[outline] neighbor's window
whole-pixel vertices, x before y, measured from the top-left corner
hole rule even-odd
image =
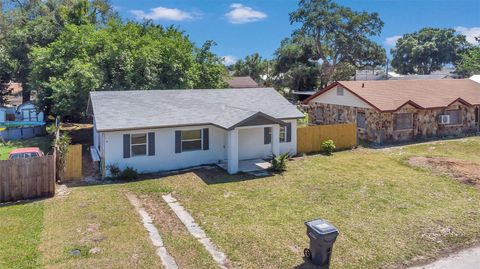
[[[394,129],[397,130],[406,130],[413,129],[413,114],[411,113],[397,113],[399,114],[394,114]]]
[[[282,142],[286,142],[286,137],[287,127],[285,126],[280,126],[279,141]]]
[[[323,118],[324,110],[323,108],[316,108],[315,111],[315,121],[318,122],[323,122]]]
[[[181,144],[182,152],[184,151],[188,151],[201,150],[202,148],[202,130],[189,130],[187,131],[181,131]]]
[[[343,109],[338,109],[337,112],[337,121],[340,122],[344,122],[345,118],[344,120],[344,115],[343,111],[344,113]]]
[[[461,110],[459,109],[455,110],[447,110],[445,113],[445,114],[450,116],[450,125],[454,125],[463,123],[462,122],[461,117]]]
[[[344,89],[340,87],[337,87],[337,96],[343,96],[344,94]]]
[[[361,128],[364,129],[365,127],[366,117],[364,112],[358,112],[357,115],[357,128]]]
[[[131,134],[131,155],[134,156],[142,156],[147,154],[147,137],[146,133],[142,133],[144,134]]]

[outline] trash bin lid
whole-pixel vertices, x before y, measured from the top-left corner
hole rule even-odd
[[[333,233],[338,232],[338,229],[326,221],[322,219],[312,219],[314,220],[306,221],[305,224],[308,228],[309,227],[317,232],[317,233],[322,234],[329,234]]]

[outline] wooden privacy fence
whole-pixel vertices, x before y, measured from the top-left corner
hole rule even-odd
[[[66,158],[65,167],[64,180],[77,180],[82,179],[82,147],[81,143],[76,145],[70,145],[68,151]]]
[[[50,197],[54,195],[55,191],[55,159],[53,155],[48,155],[42,157],[0,161],[0,202],[14,201],[42,197]]]
[[[320,125],[313,126],[301,127],[297,127],[297,151],[300,153],[304,153],[317,152],[321,151],[321,146],[323,142],[330,139],[334,141],[337,149],[348,149],[357,146],[357,128],[355,123],[351,124]]]

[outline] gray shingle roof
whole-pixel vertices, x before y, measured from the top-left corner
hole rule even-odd
[[[108,91],[90,92],[89,111],[94,114],[97,131],[106,131],[164,127],[212,124],[225,129],[229,129],[238,123],[260,112],[277,119],[285,119],[302,118],[303,114],[292,104],[272,88],[254,88],[250,89],[228,89],[206,90],[161,90],[139,91]]]

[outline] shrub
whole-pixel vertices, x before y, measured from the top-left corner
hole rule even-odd
[[[127,166],[123,171],[122,170],[119,176],[119,179],[124,180],[125,180],[129,181],[134,180],[138,178],[138,173],[136,169]]]
[[[334,151],[336,147],[334,141],[332,140],[327,140],[322,143],[322,151],[327,155],[331,155],[333,151]]]
[[[275,172],[281,173],[287,169],[287,162],[289,157],[289,153],[285,153],[278,156],[274,155],[275,154],[272,155],[271,164],[271,170],[273,170]]]
[[[118,178],[120,175],[121,171],[117,164],[111,164],[107,166],[108,171],[110,172],[110,176],[113,178]]]

